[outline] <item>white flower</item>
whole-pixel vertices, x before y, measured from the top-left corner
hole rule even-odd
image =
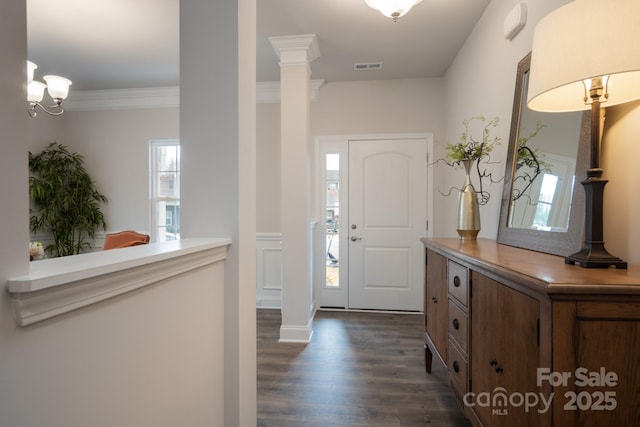
[[[29,251],[30,259],[31,261],[35,260],[39,260],[44,258],[44,247],[43,247],[41,242],[30,242],[29,245]]]

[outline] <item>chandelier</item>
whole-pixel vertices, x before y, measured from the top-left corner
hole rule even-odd
[[[411,8],[423,0],[365,0],[366,4],[370,7],[377,10],[387,17],[392,18],[395,23],[398,19],[407,13],[408,13]]]
[[[63,100],[68,96],[69,86],[73,83],[68,79],[60,76],[50,75],[42,76],[46,84],[33,79],[34,73],[38,66],[31,61],[27,61],[27,100],[29,104],[28,113],[32,118],[37,116],[36,108],[38,107],[50,115],[61,115],[64,111],[61,105]],[[46,88],[54,103],[52,106],[46,107],[41,104],[44,94]]]

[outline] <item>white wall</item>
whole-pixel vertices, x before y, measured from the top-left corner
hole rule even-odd
[[[27,274],[29,264],[26,253],[29,236],[28,231],[28,204],[27,181],[28,176],[26,139],[27,135],[27,116],[25,110],[24,94],[26,89],[23,80],[25,70],[26,48],[26,8],[24,2],[11,2],[3,5],[0,17],[0,84],[0,97],[5,100],[0,105],[0,144],[2,151],[0,158],[0,198],[3,202],[2,219],[0,226],[2,241],[0,248],[0,382],[12,368],[7,364],[10,336],[16,325],[10,317],[9,299],[6,290],[6,280],[10,277]],[[0,393],[8,392],[9,387],[3,383]],[[0,394],[0,405],[4,395]]]
[[[39,129],[29,132],[25,108],[26,2],[2,2],[0,17],[0,95],[4,101],[0,107],[0,142],[3,152],[0,158],[0,196],[3,201],[0,255],[0,423],[16,427],[42,425],[73,427],[101,424],[95,408],[103,404],[105,425],[224,425],[255,426],[256,413],[255,330],[255,174],[255,140],[253,136],[255,125],[255,0],[205,4],[197,0],[181,0],[181,15],[193,30],[181,39],[182,51],[192,51],[191,60],[181,65],[181,76],[199,68],[197,49],[202,49],[218,63],[220,57],[236,59],[227,73],[218,74],[219,86],[230,90],[229,97],[217,97],[217,111],[228,111],[230,98],[235,100],[237,118],[231,132],[224,122],[214,154],[219,165],[228,165],[235,174],[235,185],[225,186],[202,206],[200,192],[188,197],[191,211],[203,212],[203,222],[192,221],[191,235],[226,235],[234,238],[225,272],[224,290],[211,293],[215,281],[204,270],[186,278],[195,294],[179,295],[172,292],[183,288],[180,283],[169,281],[149,292],[135,294],[137,311],[122,299],[83,310],[80,318],[69,315],[21,330],[12,319],[6,284],[8,278],[24,275],[30,269],[27,255],[28,229],[27,155],[30,135],[44,147],[49,130]],[[196,122],[191,129],[205,147],[214,136]],[[201,173],[209,168],[208,163],[204,169],[194,170],[192,182],[207,181],[212,177]],[[136,372],[144,376],[133,383],[114,385]],[[197,103],[202,97],[195,91],[182,98],[185,103]],[[195,313],[188,313],[184,298],[197,299]],[[134,322],[119,335],[123,320]],[[172,350],[163,354],[166,336]],[[210,80],[211,70],[207,69],[201,80]],[[224,149],[230,141],[235,156]],[[223,329],[223,342],[214,338]],[[225,46],[215,45],[218,40],[225,40]],[[172,320],[167,310],[180,318]],[[224,318],[218,317],[223,306]]]
[[[640,236],[640,197],[638,197],[638,182],[640,182],[640,168],[637,161],[640,157],[640,144],[638,138],[640,134],[640,100],[626,105],[619,106],[609,109],[605,123],[602,157],[601,165],[604,169],[604,177],[610,181],[605,188],[605,206],[604,210],[605,224],[605,240],[607,249],[613,254],[633,264],[640,265],[640,242],[637,237]]]
[[[384,80],[328,83],[321,87],[316,101],[312,103],[311,133],[313,138],[323,135],[372,134],[381,133],[410,133],[433,132],[437,142],[442,136],[444,91],[442,79],[407,79],[405,80]]]
[[[142,232],[150,232],[149,191],[149,141],[159,139],[179,139],[179,108],[147,108],[138,109],[67,111],[60,117],[53,117],[42,114],[36,118],[29,120],[29,150],[36,154],[48,144],[55,141],[84,156],[86,167],[100,192],[107,196],[109,203],[101,208],[107,221],[107,232],[133,229]]]
[[[0,267],[0,424],[13,427],[52,426],[174,425],[182,423],[205,426],[215,425],[223,410],[220,384],[222,375],[220,302],[221,289],[212,287],[212,269],[205,269],[184,277],[188,283],[175,284],[180,280],[170,280],[150,290],[139,292],[26,328],[19,328],[12,318],[6,279],[27,274],[29,267],[27,252],[28,233],[27,152],[27,117],[25,113],[24,84],[26,51],[25,2],[3,2],[0,18],[0,96],[5,100],[0,107],[0,137],[3,153],[0,157],[0,196],[3,201],[1,228]],[[194,310],[186,315],[181,311],[188,299]],[[201,297],[194,298],[182,290],[186,286]]]
[[[224,296],[225,316],[225,333],[224,350],[225,366],[224,389],[225,426],[256,426],[256,320],[255,316],[256,286],[256,78],[255,74],[256,0],[229,0],[222,2],[204,2],[200,0],[181,0],[180,5],[180,129],[182,163],[181,200],[181,229],[183,237],[230,237],[232,242],[226,263]]]
[[[15,349],[17,327],[11,316],[11,309],[6,284],[8,278],[27,274],[29,262],[26,254],[29,235],[28,231],[27,154],[27,118],[24,97],[26,90],[24,79],[26,54],[26,2],[9,2],[2,4],[0,17],[0,97],[4,100],[0,105],[0,144],[2,151],[0,158],[0,198],[3,202],[2,217],[0,224],[0,232],[2,239],[0,246],[0,384],[0,411],[3,419],[16,411],[29,411],[23,406],[11,407],[14,400],[11,395],[17,385],[8,379],[15,376],[15,363],[19,363],[21,357],[28,354],[24,348]]]
[[[408,79],[406,80],[387,80],[327,83],[320,88],[316,100],[311,103],[311,138],[328,135],[351,135],[397,133],[414,133],[431,132],[435,134],[436,141],[443,141],[443,84],[441,79]],[[257,109],[258,163],[257,175],[258,189],[257,209],[258,213],[257,231],[267,233],[280,233],[280,179],[279,172],[280,140],[279,127],[280,113],[278,104],[259,104]]]
[[[106,231],[117,231],[128,229],[150,232],[149,225],[149,141],[156,139],[179,139],[179,119],[178,108],[158,108],[152,109],[110,110],[96,111],[73,111],[66,113],[64,139],[71,148],[79,150],[85,157],[86,165],[101,192],[109,197],[109,202],[103,210],[108,222]]]
[[[24,328],[18,328],[9,314],[9,309],[3,305],[2,323],[5,330],[2,345],[0,401],[1,425],[15,427],[49,426],[54,427],[121,427],[186,425],[196,427],[223,426],[224,322],[224,263],[219,262],[170,278],[136,291]]]
[[[503,138],[503,144],[496,154],[503,171],[508,138],[517,64],[531,49],[534,26],[542,17],[564,4],[568,0],[540,0],[527,2],[527,25],[512,41],[505,40],[502,33],[504,17],[521,0],[493,0],[445,75],[445,136],[448,141],[456,141],[462,129],[460,124],[463,119],[483,113],[486,117],[500,116],[502,123],[497,134]],[[640,152],[637,136],[640,132],[639,103],[611,108],[604,132],[602,165],[605,177],[610,180],[605,191],[605,242],[609,251],[633,264],[640,264],[640,242],[633,237],[640,235],[640,224],[634,220],[640,210],[640,198],[635,197],[635,182],[640,181],[640,168],[634,166]],[[481,208],[482,229],[479,237],[496,238],[502,185],[492,186],[492,197],[489,204]],[[441,203],[435,202],[436,235],[455,236],[454,219],[449,213],[455,210],[455,198],[440,198]],[[442,176],[441,186],[457,185],[462,178],[456,171],[447,170]]]
[[[57,142],[64,145],[68,145],[65,140],[64,132],[65,126],[65,116],[52,116],[41,112],[34,118],[28,119],[28,150],[35,154],[39,152],[50,143]]]
[[[502,139],[502,145],[494,151],[495,159],[500,161],[500,167],[495,169],[501,177],[504,173],[504,160],[506,156],[514,93],[517,64],[531,49],[533,29],[539,19],[564,2],[556,0],[543,0],[527,3],[527,23],[524,29],[510,42],[503,37],[503,26],[504,18],[519,1],[515,0],[497,0],[491,2],[485,12],[447,72],[445,78],[445,133],[448,141],[457,142],[463,129],[461,123],[463,119],[483,114],[487,118],[498,116],[501,121],[500,126],[494,130]],[[488,204],[481,208],[481,230],[479,237],[496,238],[502,189],[502,183],[490,187],[491,198]],[[435,221],[442,236],[455,236],[455,217],[448,213],[456,210],[456,197],[441,198],[442,203],[436,203]],[[456,171],[446,168],[441,185],[445,188],[459,185],[463,178],[460,171]],[[437,156],[443,156],[445,152],[441,151]]]
[[[256,167],[257,185],[257,221],[256,226],[258,232],[281,232],[280,223],[281,202],[280,151],[280,103],[263,103],[257,105],[257,142],[256,147],[257,163]]]
[[[87,167],[99,190],[109,198],[109,203],[104,208],[108,231],[116,231],[124,229],[149,230],[148,176],[148,141],[155,139],[180,139],[178,108],[155,108],[87,111],[68,111],[60,118],[41,115],[29,122],[29,150],[35,153],[51,142],[56,141],[83,155]],[[311,138],[322,135],[434,132],[437,144],[444,144],[443,131],[443,85],[441,79],[410,79],[397,81],[372,81],[328,83],[321,87],[316,101],[311,104]],[[257,104],[256,182],[257,188],[257,232],[279,233],[280,227],[280,105],[273,103]]]

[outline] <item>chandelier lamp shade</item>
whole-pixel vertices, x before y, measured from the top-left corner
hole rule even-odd
[[[591,111],[590,151],[590,167],[587,172],[587,179],[582,182],[586,197],[584,246],[582,250],[565,258],[566,263],[579,265],[583,267],[607,267],[626,268],[627,263],[608,253],[604,246],[603,225],[603,191],[607,180],[602,178],[603,171],[600,167],[601,106],[608,107],[640,99],[640,50],[638,46],[640,31],[637,19],[640,14],[640,1],[636,0],[575,0],[551,12],[539,22],[534,31],[528,93],[528,106],[533,110],[546,112]]]
[[[398,18],[402,17],[411,10],[411,8],[421,2],[423,0],[365,0],[366,4],[373,9],[377,10],[385,16],[392,18],[394,22],[397,22]]]
[[[48,114],[53,115],[61,115],[64,111],[61,104],[68,95],[69,91],[69,87],[72,83],[70,80],[64,77],[53,75],[48,75],[42,76],[46,84],[34,79],[35,70],[38,68],[36,64],[27,60],[27,101],[29,105],[28,112],[31,117],[37,117],[37,108],[41,109]],[[45,88],[55,104],[47,108],[41,104],[44,94]]]

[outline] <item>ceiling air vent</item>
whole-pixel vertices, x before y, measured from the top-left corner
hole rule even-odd
[[[355,71],[376,70],[380,70],[382,67],[382,62],[377,62],[375,63],[355,63],[354,65],[354,69]]]

